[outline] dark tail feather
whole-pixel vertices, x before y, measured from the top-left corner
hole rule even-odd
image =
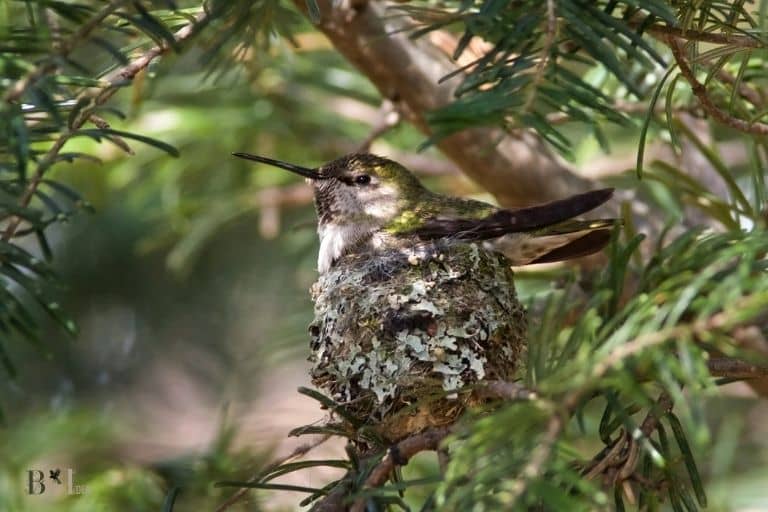
[[[529,232],[538,230],[573,218],[596,208],[611,198],[614,189],[606,188],[575,195],[567,198],[540,205],[513,210],[501,209],[483,219],[436,219],[426,222],[418,228],[408,233],[427,240],[449,237],[456,239],[472,241],[496,238],[509,233]]]
[[[509,219],[508,227],[516,227],[520,231],[529,231],[561,222],[583,214],[596,208],[610,199],[614,193],[614,188],[605,188],[574,195],[564,199],[530,207],[499,212],[508,212]]]
[[[588,232],[583,236],[565,245],[556,248],[531,262],[531,264],[556,262],[580,257],[592,254],[597,252],[604,248],[610,241],[612,234],[612,230],[608,229],[602,229]]]

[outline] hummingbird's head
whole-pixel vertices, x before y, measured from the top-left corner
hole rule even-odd
[[[382,226],[400,215],[403,211],[411,206],[425,190],[417,178],[406,168],[394,161],[367,153],[353,153],[332,161],[315,169],[306,168],[267,158],[245,153],[234,153],[235,156],[265,163],[285,169],[307,178],[314,187],[315,203],[320,224],[335,223],[361,223]]]

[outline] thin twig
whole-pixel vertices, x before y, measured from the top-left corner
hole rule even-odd
[[[344,479],[337,484],[325,497],[313,505],[310,512],[337,512],[346,510],[345,501],[349,491],[350,482],[346,479]]]
[[[614,111],[630,114],[645,114],[648,110],[648,102],[636,102],[624,101],[619,99],[609,106]],[[738,92],[740,96],[758,108],[762,108],[765,103],[762,97],[758,91],[748,86],[744,83],[739,83]],[[568,114],[564,112],[553,112],[546,115],[548,124],[555,125],[562,124],[571,121],[572,117]],[[718,71],[717,76],[722,82],[732,85],[736,85],[736,78],[726,70],[722,69]],[[665,112],[665,107],[662,102],[658,102],[655,107],[655,112],[660,113]],[[689,108],[675,108],[674,112],[690,112]]]
[[[621,434],[609,448],[599,453],[581,472],[582,476],[586,479],[592,479],[602,474],[612,474],[611,481],[612,486],[623,482],[633,477],[638,461],[639,451],[638,440],[635,436],[639,434],[648,439],[656,429],[660,418],[672,410],[674,403],[668,393],[662,392],[653,407],[649,411],[637,431],[633,432],[622,430]]]
[[[79,28],[67,42],[62,45],[61,50],[66,53],[70,52],[76,46],[87,38],[92,31],[99,27],[102,21],[112,14],[118,9],[129,2],[131,0],[114,0],[102,8],[95,16],[79,27]]]
[[[660,419],[672,410],[674,403],[670,395],[664,390],[658,398],[656,403],[647,414],[640,427],[639,431],[647,440],[657,428],[659,424]],[[613,482],[614,486],[617,482],[624,482],[634,476],[639,458],[639,446],[638,439],[630,435],[627,453],[620,470],[616,474]]]
[[[715,377],[735,379],[740,379],[763,378],[768,377],[768,368],[751,364],[747,362],[737,359],[725,357],[719,358],[712,358],[707,361],[707,365],[711,375]]]
[[[666,392],[662,392],[658,398],[656,403],[652,409],[648,413],[640,426],[640,430],[645,437],[649,437],[656,429],[661,418],[662,417],[671,411],[674,404],[670,395]]]
[[[622,429],[620,436],[607,451],[604,449],[582,470],[581,474],[583,478],[590,480],[603,473],[610,465],[616,465],[621,458],[621,454],[624,449],[628,439],[630,439],[626,431]]]
[[[618,99],[608,107],[612,109],[612,110],[623,113],[632,114],[643,114],[647,113],[649,107],[647,102],[634,102]],[[562,124],[571,120],[572,119],[570,115],[564,112],[552,112],[546,116],[548,124]],[[664,106],[658,102],[655,108],[655,112],[664,112]],[[683,109],[675,109],[679,111]]]
[[[398,125],[401,121],[401,116],[394,102],[386,98],[382,103],[379,113],[379,119],[369,134],[359,146],[356,152],[368,152],[373,142],[380,137]]]
[[[285,456],[274,461],[265,468],[262,469],[250,479],[246,482],[251,483],[255,483],[265,474],[275,469],[289,461],[303,456],[310,452],[311,450],[324,443],[331,438],[331,434],[325,434],[315,441],[301,445]],[[222,512],[236,503],[244,497],[251,489],[250,487],[241,487],[226,500],[219,505],[214,512]]]
[[[56,161],[58,154],[69,139],[76,135],[78,130],[89,118],[91,113],[96,107],[101,105],[114,95],[123,81],[132,79],[141,71],[145,69],[150,63],[170,49],[170,45],[164,43],[148,50],[125,66],[108,74],[103,80],[109,84],[105,88],[85,93],[83,97],[90,97],[93,101],[85,107],[73,122],[71,127],[65,130],[58,138],[38,163],[35,173],[29,181],[26,188],[19,201],[19,205],[22,209],[28,206],[37,188],[45,173]],[[177,43],[181,42],[187,39],[195,32],[195,28],[203,22],[209,15],[203,10],[189,23],[175,33],[174,38]],[[0,239],[7,242],[14,236],[22,221],[20,217],[14,216],[9,222]]]
[[[432,451],[437,450],[440,444],[451,432],[450,427],[441,427],[431,429],[407,438],[397,443],[372,471],[366,480],[363,489],[369,489],[378,487],[386,483],[396,465],[404,465],[415,455],[423,451]],[[366,498],[359,498],[351,508],[351,512],[365,512]]]
[[[535,100],[540,83],[543,79],[546,68],[550,60],[550,54],[555,42],[557,34],[557,20],[554,0],[547,0],[546,4],[547,10],[547,22],[546,35],[541,54],[541,58],[537,64],[530,85],[530,90],[522,110],[524,112],[529,112]]]
[[[618,346],[610,353],[593,367],[591,378],[596,381],[602,378],[612,369],[620,365],[627,359],[653,346],[662,344],[672,339],[704,333],[708,333],[713,330],[731,327],[735,320],[726,310],[709,318],[693,322],[642,334],[624,344]],[[738,303],[729,309],[731,313],[738,311]],[[742,303],[750,301],[742,299]]]
[[[49,61],[45,61],[32,69],[23,77],[18,80],[8,89],[3,97],[3,102],[10,103],[15,101],[21,97],[29,86],[38,81],[42,77],[55,70],[57,66],[53,63]]]
[[[511,503],[515,504],[518,498],[523,495],[530,481],[540,475],[543,467],[549,459],[560,435],[566,424],[567,420],[563,415],[556,412],[549,419],[546,430],[543,436],[539,439],[538,443],[530,455],[527,463],[521,471],[521,478],[517,479],[516,484],[512,489]]]
[[[768,124],[757,122],[751,123],[734,117],[718,107],[714,103],[708,95],[706,88],[696,77],[688,63],[683,51],[683,46],[677,38],[670,36],[667,39],[673,55],[682,75],[689,83],[694,94],[706,112],[719,122],[742,132],[758,135],[768,135]]]
[[[765,103],[763,96],[756,90],[750,87],[745,82],[739,82],[738,87],[738,93],[743,98],[759,109],[763,108]],[[724,69],[720,69],[717,73],[717,77],[723,82],[732,85],[736,85],[738,79],[733,74]]]
[[[528,400],[534,400],[538,397],[535,392],[527,388],[519,382],[510,382],[498,380],[484,382],[483,386],[477,390],[482,395],[504,399],[509,401]]]
[[[670,38],[678,38],[687,40],[734,46],[742,48],[766,48],[766,43],[754,37],[744,36],[722,33],[708,32],[686,29],[664,25],[653,24],[649,26],[643,27],[643,32],[648,33],[658,38],[666,41]],[[642,22],[632,22],[630,25],[640,27]]]
[[[115,0],[105,6],[90,19],[86,22],[66,41],[59,44],[56,50],[57,56],[65,56],[89,36],[92,31],[98,27],[101,22],[124,4],[130,0]],[[7,103],[13,102],[19,99],[30,86],[38,81],[39,79],[55,70],[57,66],[49,59],[45,59],[32,69],[23,77],[19,79],[8,89],[3,97],[3,101]]]

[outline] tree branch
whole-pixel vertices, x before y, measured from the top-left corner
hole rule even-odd
[[[424,133],[430,134],[425,115],[453,101],[456,79],[438,83],[441,78],[457,68],[445,53],[426,38],[411,40],[404,32],[406,21],[401,17],[385,16],[384,5],[374,1],[360,4],[319,0],[321,19],[318,26],[342,55],[372,81],[383,97],[392,100],[403,115]],[[542,141],[527,131],[515,137],[493,128],[471,128],[444,138],[437,143],[438,147],[471,178],[495,195],[501,204],[508,207],[527,205],[556,199],[590,188],[590,181],[578,176],[553,154]],[[306,11],[306,1],[293,0],[299,9]]]
[[[311,443],[307,443],[299,446],[287,455],[274,461],[265,468],[261,469],[258,473],[248,480],[249,483],[255,483],[265,474],[277,468],[283,464],[291,460],[302,457],[318,446],[324,443],[331,438],[331,434],[325,434],[318,439]],[[216,508],[214,512],[222,512],[241,500],[251,489],[250,487],[241,487],[227,499]]]
[[[740,96],[749,102],[755,107],[759,109],[763,109],[765,102],[763,97],[759,91],[750,87],[745,82],[738,82],[736,77],[726,70],[721,68],[717,73],[717,77],[723,82],[734,86],[738,83],[738,91]]]
[[[710,331],[730,328],[738,325],[738,312],[741,306],[748,307],[751,298],[741,299],[741,300],[726,310],[718,313],[708,318],[681,324],[651,332],[643,333],[631,340],[616,347],[601,360],[596,362],[591,373],[591,380],[596,382],[606,376],[609,371],[621,365],[628,359],[651,347],[662,344],[674,339],[701,335],[710,333]]]
[[[681,28],[664,25],[653,24],[649,26],[643,27],[643,31],[652,35],[666,42],[671,37],[694,41],[711,43],[723,45],[736,46],[742,48],[765,48],[767,44],[754,37],[744,36],[724,33],[708,32]],[[643,22],[632,22],[631,25],[639,28]]]
[[[756,379],[768,377],[768,368],[751,364],[741,360],[725,357],[712,358],[707,361],[707,365],[710,372],[713,377],[744,380],[745,379]]]
[[[757,122],[751,123],[734,117],[718,107],[714,103],[708,95],[706,88],[696,77],[690,66],[684,54],[683,47],[679,40],[673,36],[668,36],[667,40],[672,52],[674,58],[683,76],[689,83],[694,94],[706,112],[719,122],[737,130],[747,133],[758,135],[768,135],[768,124]]]
[[[510,382],[498,380],[484,382],[483,386],[478,389],[479,394],[484,396],[503,399],[509,401],[534,400],[537,398],[537,394],[533,391],[527,388],[518,382]]]
[[[363,490],[378,487],[385,484],[396,466],[406,465],[411,458],[422,451],[432,451],[437,450],[440,444],[451,432],[450,427],[440,427],[427,430],[419,434],[411,436],[391,447],[388,453],[377,465],[366,479]],[[359,498],[351,508],[351,512],[364,512],[366,508],[366,498]]]

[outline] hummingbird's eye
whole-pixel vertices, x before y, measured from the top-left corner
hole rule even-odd
[[[363,174],[359,175],[354,178],[354,182],[359,185],[366,185],[370,183],[371,182],[371,178],[369,175]]]

